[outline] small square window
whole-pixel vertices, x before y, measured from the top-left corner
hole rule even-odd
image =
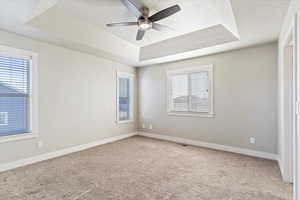
[[[205,116],[209,117],[213,116],[213,68],[212,64],[207,66],[203,66],[190,68],[171,70],[167,72],[168,78],[168,113],[176,115],[197,116]]]

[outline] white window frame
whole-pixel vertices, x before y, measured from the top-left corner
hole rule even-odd
[[[116,98],[117,96],[116,103],[116,120],[117,124],[131,123],[134,122],[134,104],[135,100],[134,96],[135,80],[135,76],[133,73],[129,73],[117,71],[117,93]],[[128,120],[119,120],[119,78],[127,78],[130,80],[129,83],[130,94],[129,101],[129,113],[130,119]]]
[[[1,56],[5,56],[25,59],[29,59],[31,60],[30,67],[30,82],[29,105],[29,128],[30,132],[15,134],[17,135],[1,136],[0,137],[0,143],[15,141],[29,139],[37,138],[39,136],[38,129],[38,68],[37,70],[38,62],[38,54],[34,52],[21,49],[14,48],[6,46],[0,45],[0,54]]]
[[[206,65],[195,67],[184,68],[169,70],[167,72],[167,111],[168,115],[180,116],[195,117],[213,117],[215,116],[214,109],[214,93],[213,88],[214,90],[213,81],[214,83],[213,76],[214,76],[213,71],[213,66],[211,63],[210,65]],[[172,111],[172,78],[174,75],[187,74],[192,73],[196,73],[198,72],[208,72],[209,76],[209,111],[207,112],[184,112]]]

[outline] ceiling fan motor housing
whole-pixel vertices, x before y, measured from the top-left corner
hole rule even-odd
[[[142,15],[138,20],[138,24],[139,30],[144,31],[148,30],[152,28],[152,22],[149,20],[148,19],[150,12],[149,8],[145,7],[141,7],[143,8],[140,8],[140,10],[142,14]]]
[[[145,7],[141,7],[143,8],[140,8],[140,10],[142,14],[143,15],[139,18],[144,18],[145,19],[149,17],[150,12],[149,8]]]

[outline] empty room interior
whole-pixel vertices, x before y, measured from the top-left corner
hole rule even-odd
[[[89,0],[0,0],[0,200],[300,200],[300,0]]]

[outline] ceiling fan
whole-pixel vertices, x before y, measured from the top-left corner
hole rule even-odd
[[[165,9],[151,16],[149,16],[150,11],[148,7],[142,6],[140,6],[130,0],[121,0],[121,1],[129,10],[129,11],[137,17],[137,22],[127,22],[115,23],[107,24],[108,27],[129,26],[138,26],[138,32],[136,38],[136,40],[142,40],[144,36],[146,31],[153,29],[159,31],[167,31],[171,29],[167,26],[156,23],[158,21],[168,17],[180,11],[181,9],[179,5],[175,5]]]

